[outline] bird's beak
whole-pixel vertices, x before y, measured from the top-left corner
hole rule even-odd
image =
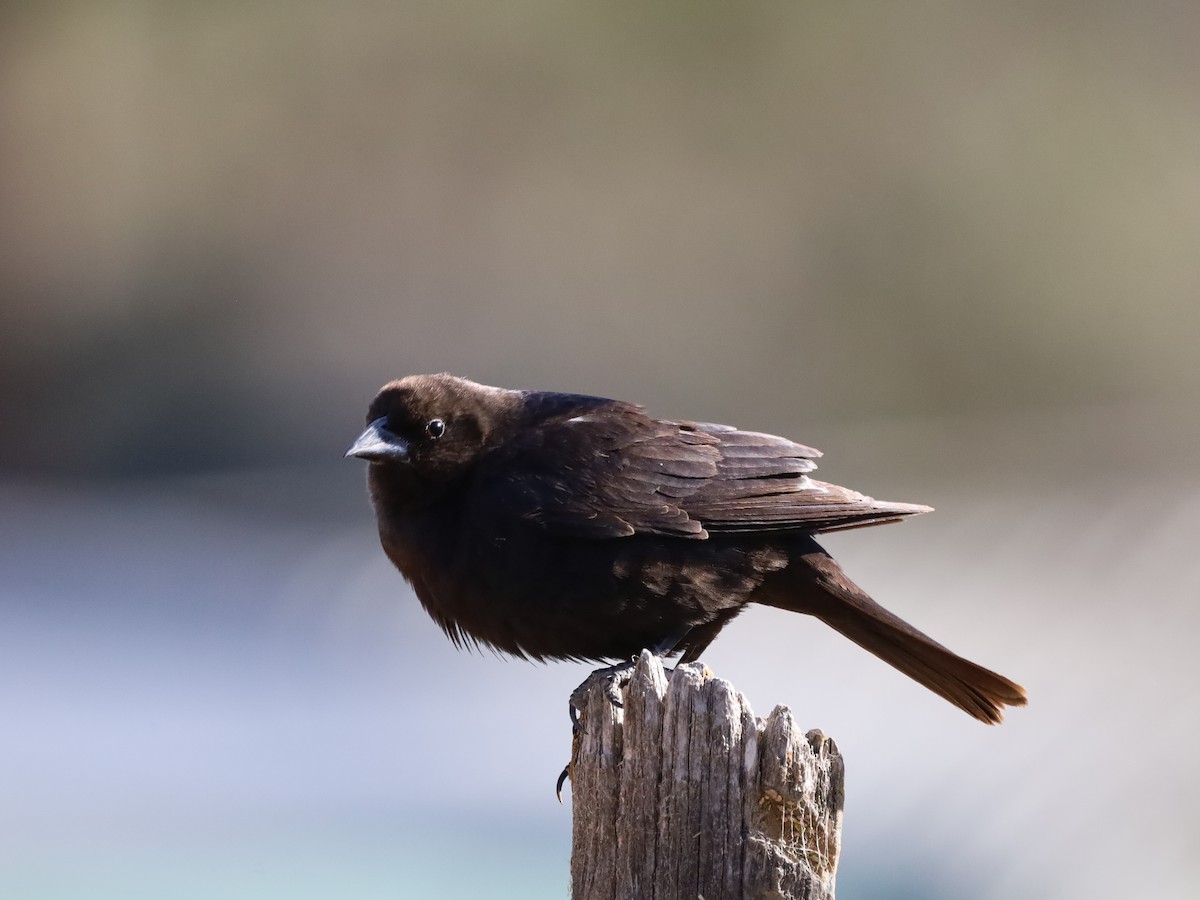
[[[382,417],[370,423],[345,453],[345,457],[357,457],[373,462],[390,461],[405,462],[409,460],[410,449],[407,441],[386,429],[386,417]]]

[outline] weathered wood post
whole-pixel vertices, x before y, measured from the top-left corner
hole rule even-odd
[[[843,761],[833,741],[818,731],[800,732],[788,708],[779,706],[764,720],[755,717],[745,697],[697,663],[678,666],[667,680],[661,661],[644,651],[623,691],[623,709],[611,704],[612,676],[596,675],[587,686],[580,730],[575,734],[570,771],[573,814],[572,889],[573,900],[692,900],[758,900],[832,900],[840,843],[844,780]]]

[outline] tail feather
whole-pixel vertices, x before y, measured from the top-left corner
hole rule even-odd
[[[1004,706],[1021,706],[1027,703],[1024,689],[1003,676],[960,657],[928,638],[918,639],[871,620],[825,619],[827,623],[853,641],[974,717],[989,724],[1002,722]]]
[[[977,719],[989,724],[1000,723],[1004,706],[1023,706],[1027,703],[1026,691],[1013,681],[957,655],[882,607],[847,578],[835,561],[821,550],[803,556],[812,572],[805,573],[807,590],[774,593],[768,603],[814,615],[848,638]]]

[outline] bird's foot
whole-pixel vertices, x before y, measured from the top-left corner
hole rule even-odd
[[[573,756],[577,749],[576,741],[586,729],[581,715],[586,708],[589,694],[594,683],[600,679],[603,683],[605,695],[611,705],[619,710],[624,708],[623,689],[630,683],[640,655],[620,663],[596,669],[571,692],[569,703],[569,715],[572,727]],[[677,639],[673,637],[649,650],[656,657],[663,657],[674,648]],[[556,781],[556,796],[561,804],[562,786],[570,776],[571,763],[567,763]],[[664,667],[664,672],[668,675],[674,670]]]
[[[569,713],[574,733],[582,727],[579,714],[584,709],[588,692],[593,681],[598,678],[607,679],[606,691],[611,704],[617,708],[623,708],[623,701],[621,691],[629,682],[640,657],[638,654],[620,663],[595,670],[572,692],[569,703]],[[681,642],[691,630],[691,626],[683,626],[669,633],[648,649],[651,654],[662,659],[676,650]],[[673,670],[664,666],[664,671],[669,675]]]
[[[633,659],[614,665],[600,668],[594,671],[572,691],[569,701],[569,713],[572,729],[573,745],[578,741],[579,737],[585,730],[581,714],[586,707],[589,693],[593,684],[599,679],[604,682],[605,695],[612,706],[619,709],[624,708],[622,688],[629,683],[638,658]],[[570,776],[571,763],[569,761],[558,777],[555,788],[557,800],[562,804],[562,787]],[[572,753],[576,752],[578,746],[573,746]]]
[[[572,691],[569,701],[569,713],[573,733],[584,729],[580,715],[586,707],[588,693],[596,680],[603,680],[605,689],[605,693],[611,705],[617,708],[623,708],[622,688],[629,683],[637,661],[636,657],[630,660],[610,666],[599,668],[594,671]]]

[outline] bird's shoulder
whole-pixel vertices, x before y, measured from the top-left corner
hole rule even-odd
[[[636,404],[590,396],[539,392],[526,395],[524,414],[504,438],[482,455],[468,489],[468,498],[480,513],[519,518],[566,536],[599,538],[627,536],[639,532],[702,536],[704,530],[668,495],[673,484],[713,476],[719,461],[716,438],[651,418]]]

